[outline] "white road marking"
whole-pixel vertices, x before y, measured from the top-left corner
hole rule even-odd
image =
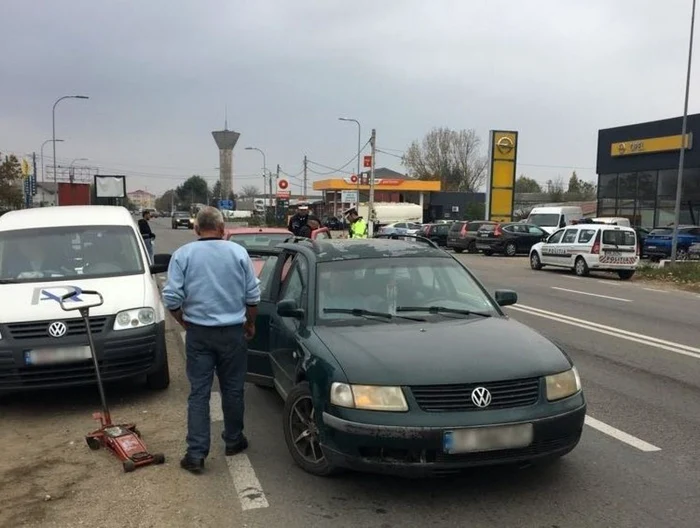
[[[553,286],[551,288],[556,290],[590,296],[608,299],[623,302],[632,302],[632,300],[604,295],[574,290]]]
[[[668,293],[668,290],[664,290],[652,288],[646,288],[645,286],[644,290],[649,291],[663,293]]]
[[[243,454],[239,454],[231,457],[226,457],[228,468],[230,473],[241,504],[242,510],[247,510],[265,508],[269,507],[269,504],[258,479],[247,455]]]
[[[571,275],[560,274],[559,276],[569,279],[576,280],[585,280],[582,278],[577,276]]]
[[[620,329],[585,320],[572,317],[524,305],[517,305],[507,307],[530,315],[536,316],[607,335],[661,349],[697,359],[700,359],[700,348],[693,347],[674,342],[663,340],[650,336]]]
[[[660,448],[622,431],[600,421],[586,414],[585,420],[585,424],[603,433],[612,437],[637,449],[644,452],[651,452],[660,451]]]
[[[212,423],[217,422],[222,422],[224,419],[222,407],[222,403],[221,396],[220,392],[216,391],[212,391],[210,399],[210,420]]]

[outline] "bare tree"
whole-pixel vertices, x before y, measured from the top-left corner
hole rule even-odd
[[[403,159],[403,164],[408,168],[411,175],[419,179],[428,180],[439,180],[443,190],[454,191],[475,192],[482,188],[486,178],[487,159],[481,151],[481,140],[473,129],[454,131],[446,127],[436,128],[427,133],[421,142],[415,141],[410,145]]]
[[[247,185],[242,187],[241,194],[242,197],[251,198],[249,197],[254,197],[260,194],[260,190],[254,185]]]

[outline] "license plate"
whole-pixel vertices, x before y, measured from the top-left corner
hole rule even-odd
[[[91,358],[91,354],[89,346],[79,346],[75,347],[66,347],[60,348],[38,349],[32,350],[24,352],[25,365],[32,366],[67,363],[87,360]]]
[[[651,245],[649,245],[645,248],[648,249],[657,249],[657,246]]]
[[[621,253],[616,251],[607,251],[606,250],[605,255],[613,257],[620,257],[621,255]]]
[[[482,233],[478,236],[484,237],[488,237],[489,236],[488,233]]]
[[[443,439],[443,449],[445,453],[452,454],[522,448],[529,446],[533,440],[533,427],[531,423],[515,425],[472,428],[445,432]]]

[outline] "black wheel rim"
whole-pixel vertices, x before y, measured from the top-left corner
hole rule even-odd
[[[288,418],[289,422],[289,428],[292,444],[299,455],[306,461],[313,464],[318,464],[322,462],[324,458],[320,445],[319,440],[318,428],[315,422],[315,413],[312,401],[310,396],[302,396],[296,400],[292,406],[290,414]]]
[[[506,247],[506,251],[509,256],[515,255],[516,251],[516,247],[512,244],[510,244]]]

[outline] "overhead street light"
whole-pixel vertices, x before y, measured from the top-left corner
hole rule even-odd
[[[264,192],[266,191],[265,186],[265,175],[268,173],[266,163],[266,156],[263,150],[259,148],[255,147],[245,147],[244,151],[245,150],[250,150],[260,152],[263,158],[263,180],[264,190],[263,188],[264,194],[268,194],[269,205],[271,208],[272,204],[272,195],[271,197],[272,189],[272,179],[271,174],[267,176],[270,178],[269,183],[269,188],[270,188],[269,192]]]
[[[339,117],[338,120],[348,122],[353,122],[357,124],[358,128],[357,154],[357,170],[356,174],[357,182],[357,200],[356,207],[359,207],[360,195],[360,168],[361,146],[361,125],[358,120],[349,118]]]
[[[53,161],[54,181],[55,184],[57,180],[57,176],[56,143],[55,118],[55,114],[57,104],[65,99],[89,99],[89,97],[84,95],[69,95],[58,98],[53,105],[52,114],[52,132],[53,154]]]
[[[40,149],[41,167],[41,181],[44,182],[44,165],[43,150],[46,143],[51,142],[62,142],[65,140],[59,139],[48,139],[43,142]]]

